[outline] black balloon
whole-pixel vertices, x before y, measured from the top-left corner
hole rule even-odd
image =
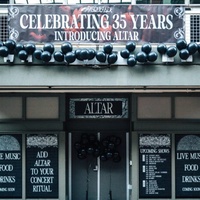
[[[64,60],[64,54],[60,51],[55,51],[53,55],[55,60],[58,62],[63,62]]]
[[[109,64],[113,64],[117,61],[118,57],[117,54],[113,53],[112,53],[108,55],[107,60]]]
[[[72,51],[73,48],[71,43],[67,42],[65,42],[61,45],[61,49],[64,54],[65,54]]]
[[[99,148],[95,148],[94,151],[93,155],[96,157],[98,157],[100,154],[100,149]]]
[[[115,148],[115,144],[112,142],[111,141],[108,145],[109,150],[110,149],[114,149]]]
[[[96,55],[96,51],[93,49],[89,48],[88,50],[89,54],[88,55],[88,59],[90,60],[94,59],[95,55]]]
[[[13,53],[14,50],[16,46],[16,44],[14,40],[8,39],[10,40],[7,40],[4,44],[8,49],[9,53]]]
[[[143,43],[141,50],[147,54],[149,54],[151,52],[152,48],[150,43],[145,43],[144,45]]]
[[[102,141],[102,145],[105,147],[107,147],[109,143],[109,140],[107,138]]]
[[[65,55],[65,59],[68,63],[72,63],[76,60],[76,56],[74,52],[72,51],[73,52],[69,52]]]
[[[15,51],[18,55],[19,51],[24,50],[25,50],[25,48],[23,44],[21,43],[17,43],[15,49]]]
[[[178,41],[177,39],[176,46],[179,51],[180,50],[187,48],[187,42],[183,39],[179,39]]]
[[[85,148],[81,148],[79,152],[83,155],[87,155],[87,152]]]
[[[94,152],[94,148],[91,146],[90,145],[87,149],[87,153],[89,154],[93,154]]]
[[[81,51],[81,49],[76,49],[75,51],[75,55],[78,60],[83,61],[83,60],[80,55]]]
[[[29,55],[32,55],[36,49],[36,48],[35,44],[31,43],[29,43],[24,46],[24,47],[26,51]]]
[[[174,57],[177,53],[177,48],[173,46],[171,46],[167,48],[167,52],[166,53],[168,57]]]
[[[127,62],[128,66],[132,67],[136,65],[137,61],[135,57],[136,56],[130,56],[127,60]]]
[[[41,60],[41,57],[43,50],[39,49],[36,49],[33,54],[33,55],[36,59]]]
[[[113,49],[113,45],[109,43],[107,45],[106,43],[103,47],[104,52],[107,54],[111,54]]]
[[[127,59],[129,57],[130,53],[131,52],[127,49],[122,49],[124,50],[121,50],[120,54],[122,58]]]
[[[158,56],[156,52],[155,51],[151,51],[147,56],[147,60],[151,62],[152,62],[156,61]]]
[[[162,55],[166,53],[167,52],[167,48],[166,44],[162,43],[158,45],[157,48],[158,53],[160,53]]]
[[[49,62],[51,59],[51,53],[48,51],[43,51],[41,55],[41,60],[45,62]]]
[[[74,147],[76,150],[80,150],[81,146],[80,142],[76,142],[74,145]]]
[[[24,50],[20,50],[22,51],[19,51],[18,55],[19,59],[24,60],[24,61],[27,60],[28,56],[28,53]]]
[[[113,157],[113,153],[110,151],[109,150],[106,154],[107,159],[108,158],[112,158]]]
[[[8,48],[5,46],[1,46],[0,49],[0,56],[5,57],[7,57],[9,53],[9,52]]]
[[[121,161],[121,156],[119,154],[117,155],[114,154],[113,157],[113,162],[117,163]]]
[[[102,63],[106,61],[106,54],[102,51],[98,51],[96,54],[96,58],[99,62],[103,62]]]
[[[79,159],[86,159],[87,157],[87,155],[80,153],[78,153],[77,156]]]
[[[188,50],[190,55],[192,55],[196,53],[198,49],[198,47],[197,43],[193,42],[192,42],[188,44],[187,49]]]
[[[129,51],[129,52],[133,52],[135,50],[136,46],[135,42],[129,41],[131,42],[127,42],[126,45],[126,49],[130,50]]]
[[[101,154],[103,155],[100,155],[100,160],[103,161],[107,161],[107,156],[105,154]]]
[[[51,43],[45,43],[43,47],[43,50],[46,51],[51,52],[49,53],[53,54],[54,50],[55,49],[53,44]]]
[[[89,56],[89,51],[87,49],[83,49],[80,51],[80,55],[79,55],[81,60],[87,60]]]
[[[136,60],[139,62],[143,63],[147,61],[147,54],[144,52],[138,52],[136,55]]]
[[[186,49],[182,49],[181,51],[180,49],[179,55],[182,60],[187,60],[190,55],[189,51]]]

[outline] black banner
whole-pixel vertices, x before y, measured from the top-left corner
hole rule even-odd
[[[26,159],[26,198],[58,198],[58,139],[56,134],[40,135],[32,134],[27,136]]]
[[[175,138],[176,148],[176,158],[175,162],[176,166],[176,197],[179,198],[200,198],[200,135],[184,134],[177,134]]]
[[[39,42],[59,42],[68,41],[74,43],[103,43],[108,42],[117,43],[121,43],[129,41],[158,43],[162,42],[173,43],[178,39],[183,38],[185,33],[183,20],[185,11],[184,7],[180,6],[158,5],[85,5],[15,5],[9,7],[9,22],[10,38],[18,42],[24,41]]]
[[[170,135],[166,134],[140,134],[139,139],[139,198],[171,198],[171,140]]]
[[[22,196],[22,139],[21,135],[15,134],[9,135],[5,134],[7,135],[0,135],[0,198],[21,198]]]

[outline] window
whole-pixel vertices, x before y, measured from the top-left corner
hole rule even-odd
[[[27,119],[58,119],[59,117],[59,98],[57,97],[28,97],[26,101],[27,101],[26,110],[26,115]]]
[[[190,3],[193,4],[200,4],[200,1],[198,0],[190,0]]]
[[[0,4],[9,4],[9,0],[1,0]]]
[[[200,106],[199,108],[200,97],[176,97],[175,100],[175,118],[180,119],[200,119]]]
[[[22,117],[22,98],[20,97],[0,97],[0,119],[21,119]]]
[[[138,97],[138,118],[141,119],[159,119],[157,118],[164,119],[171,118],[171,98],[169,97]]]

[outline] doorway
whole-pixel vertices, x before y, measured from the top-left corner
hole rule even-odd
[[[76,132],[72,132],[68,134],[69,150],[69,185],[68,189],[69,193],[69,200],[75,199],[78,200],[115,200],[128,199],[128,191],[129,169],[128,165],[129,161],[129,154],[127,146],[129,142],[129,133],[116,131],[108,132],[104,131],[100,132],[91,131],[93,132],[85,132],[80,131]]]

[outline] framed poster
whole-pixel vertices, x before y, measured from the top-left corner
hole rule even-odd
[[[139,137],[139,198],[171,198],[171,138],[169,134],[140,134]]]
[[[57,134],[28,134],[26,138],[26,198],[58,198],[58,138]]]
[[[4,135],[0,135],[0,197],[3,198],[22,198],[22,135],[20,134],[6,134]]]
[[[176,155],[175,157],[176,173],[176,197],[179,198],[196,198],[200,199],[200,135],[190,134],[177,134],[175,137],[175,143],[176,147],[175,151]]]

